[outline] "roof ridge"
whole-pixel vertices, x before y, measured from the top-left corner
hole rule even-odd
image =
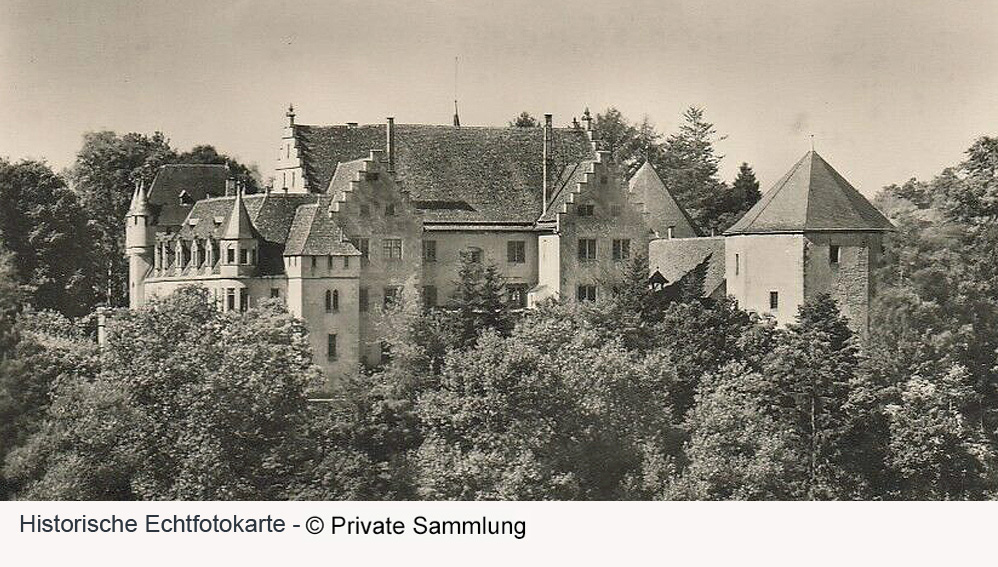
[[[752,218],[748,220],[748,214],[751,213],[755,206],[749,211],[730,228],[726,232],[731,232],[738,228],[738,232],[742,232],[748,230],[763,213],[780,192],[786,187],[789,181],[810,154],[806,154],[796,162],[793,167],[776,182],[763,196],[761,200],[757,203],[758,209]]]

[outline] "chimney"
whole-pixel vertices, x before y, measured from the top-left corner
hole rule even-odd
[[[552,114],[544,113],[543,139],[542,188],[543,201],[542,208],[542,214],[546,212],[549,199],[549,183],[550,165],[552,149],[551,147],[552,141]]]
[[[295,113],[294,109],[293,104],[289,104],[288,111],[287,109],[286,116],[288,119],[288,126],[292,128],[295,124]]]
[[[225,180],[225,196],[233,196],[236,191],[236,183],[237,183],[235,178],[230,177]]]
[[[667,230],[667,238],[671,240],[674,236],[674,226],[669,226]]]
[[[395,136],[394,117],[387,117],[386,134],[386,149],[388,164],[388,172],[394,176],[395,171]]]
[[[586,124],[585,129],[587,131],[592,131],[592,125],[593,119],[587,106],[583,114],[583,121]]]

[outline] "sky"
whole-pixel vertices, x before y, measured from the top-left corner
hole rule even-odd
[[[765,190],[814,144],[817,151],[866,195],[914,176],[927,178],[956,163],[978,135],[998,135],[998,1],[927,0],[647,1],[492,1],[274,0],[269,2],[0,0],[0,157],[44,159],[57,170],[71,164],[86,131],[164,132],[181,151],[205,142],[269,174],[274,167],[287,103],[294,102],[299,124],[377,123],[392,115],[398,123],[450,124],[456,87],[462,125],[503,125],[524,109],[536,116],[553,112],[556,125],[566,125],[588,105],[595,113],[613,105],[634,121],[646,116],[664,133],[674,132],[687,106],[700,105],[721,134],[722,176],[731,181],[742,161],[752,164]],[[459,61],[455,85],[454,57]]]

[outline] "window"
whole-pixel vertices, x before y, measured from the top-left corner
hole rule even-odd
[[[339,295],[338,290],[332,290],[332,311],[339,311]]]
[[[384,299],[383,306],[387,309],[397,304],[401,298],[401,287],[395,286],[389,286],[384,288]]]
[[[227,311],[235,311],[235,288],[226,288],[226,300],[225,307]]]
[[[507,257],[509,263],[525,263],[525,241],[509,241],[507,244]]]
[[[339,299],[337,290],[326,290],[325,295],[325,310],[327,313],[337,311],[338,307]]]
[[[596,301],[596,286],[591,284],[581,284],[577,286],[577,300],[581,302],[582,301]]]
[[[395,204],[391,203],[385,205],[385,215],[388,216],[395,216],[396,214],[396,208]]]
[[[422,256],[424,262],[436,262],[436,241],[432,240],[423,240],[422,243]]]
[[[740,274],[740,255],[736,253],[735,256],[735,274],[736,276]]]
[[[602,185],[606,185],[608,182],[608,176],[604,175],[601,175],[600,178],[600,184]]]
[[[344,256],[343,259],[343,268],[347,270],[350,266],[350,257],[348,256]]]
[[[463,253],[468,260],[469,261],[475,263],[481,263],[483,259],[483,254],[482,249],[475,247],[469,247]]]
[[[769,305],[771,310],[778,310],[779,304],[779,295],[777,291],[769,291]]]
[[[365,286],[359,289],[359,311],[364,312],[368,311],[369,305],[369,297],[368,290]]]
[[[249,262],[248,255],[248,250],[244,248],[239,249],[240,257],[240,264],[246,264]]]
[[[402,259],[402,240],[400,239],[391,238],[391,239],[383,239],[383,255],[386,260],[397,261]]]
[[[330,360],[337,360],[337,334],[327,334],[327,358]]]
[[[578,216],[593,216],[595,209],[594,205],[590,204],[581,204],[577,206]]]
[[[355,246],[361,254],[361,264],[366,265],[369,260],[369,239],[365,238],[357,238],[352,241]]]
[[[333,267],[333,256],[331,256],[333,255],[327,256],[327,269],[332,271]]]
[[[367,181],[377,181],[379,178],[379,173],[377,172],[366,172],[366,173],[365,177]]]
[[[250,249],[250,262],[253,266],[257,263],[256,250],[254,249]]]
[[[317,266],[317,257],[311,255],[310,259],[311,269],[315,270]]]
[[[435,307],[437,304],[437,289],[433,286],[423,286],[422,298],[424,307]]]
[[[235,249],[231,247],[227,249],[227,253],[226,257],[228,265],[229,264],[234,264],[235,262]]]
[[[597,259],[597,248],[596,239],[581,238],[578,242],[578,259],[581,261],[592,261]]]
[[[612,243],[612,254],[613,260],[619,261],[622,260],[626,260],[630,258],[630,239],[614,239]]]
[[[525,308],[527,305],[527,292],[528,286],[525,284],[509,284],[506,286],[507,294],[507,299],[508,303],[511,308]]]
[[[244,288],[240,288],[240,311],[247,311],[249,307],[249,296],[248,289]]]
[[[829,260],[831,264],[838,264],[840,260],[840,245],[830,245],[829,250]]]
[[[366,217],[370,215],[370,209],[368,205],[367,204],[364,204],[360,205],[360,215]]]
[[[280,296],[280,289],[278,288],[271,288],[270,291],[270,297],[273,298],[279,298]]]
[[[619,204],[611,204],[610,207],[610,214],[615,217],[620,216],[622,212],[622,206]]]

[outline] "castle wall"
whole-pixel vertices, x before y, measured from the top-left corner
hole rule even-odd
[[[463,253],[473,248],[481,250],[483,264],[494,263],[506,279],[507,284],[533,287],[538,282],[538,260],[537,233],[530,231],[508,231],[480,230],[472,231],[428,230],[422,234],[422,240],[435,242],[436,261],[422,261],[422,285],[436,287],[437,303],[442,306],[449,300],[455,288]],[[524,242],[523,262],[509,262],[509,242]]]
[[[819,294],[829,294],[837,301],[842,314],[847,317],[854,332],[865,340],[869,330],[869,311],[875,289],[872,271],[879,265],[882,252],[882,235],[878,233],[822,233],[805,233],[805,254],[804,277],[805,296],[809,298]],[[839,247],[838,262],[832,262],[831,249],[833,245]]]
[[[805,299],[804,272],[804,236],[800,234],[762,234],[758,235],[734,235],[725,237],[725,266],[727,293],[735,298],[742,309],[773,316],[779,325],[795,322],[799,306]],[[770,292],[778,293],[778,306],[775,310],[770,307]]]

